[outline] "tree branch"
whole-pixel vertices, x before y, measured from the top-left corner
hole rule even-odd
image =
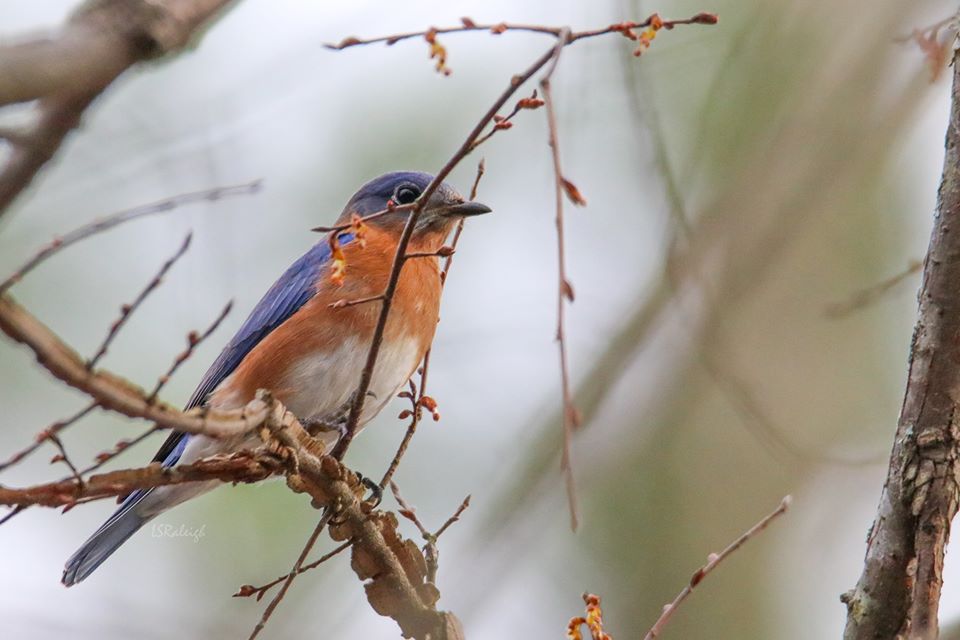
[[[113,81],[136,63],[178,51],[184,47],[200,27],[232,1],[225,0],[90,0],[70,18],[57,37],[20,43],[0,48],[0,106],[37,99],[36,117],[32,126],[23,131],[15,131],[6,137],[13,149],[0,172],[0,217],[58,150],[70,131],[77,127],[85,110]]]
[[[935,638],[938,632],[937,614],[942,584],[943,562],[950,526],[960,500],[958,453],[960,434],[957,390],[960,386],[960,289],[960,161],[960,61],[954,53],[952,108],[946,135],[946,155],[933,228],[924,264],[917,322],[912,339],[907,386],[876,518],[869,534],[864,570],[855,588],[840,597],[849,609],[844,637],[848,640],[903,637],[920,639]]]
[[[84,360],[48,328],[7,295],[0,295],[0,329],[12,339],[30,348],[41,365],[65,383],[85,393],[100,406],[127,416],[149,420],[163,427],[185,432],[220,437],[245,433],[260,425],[265,416],[265,408],[252,403],[242,410],[227,412],[214,412],[200,409],[182,412],[162,402],[151,401],[140,388],[120,377],[102,370],[89,371]]]

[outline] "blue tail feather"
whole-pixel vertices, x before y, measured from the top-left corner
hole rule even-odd
[[[69,587],[85,579],[151,518],[135,513],[134,508],[149,492],[148,490],[138,490],[127,497],[117,511],[67,560],[61,582]]]
[[[139,514],[133,509],[154,490],[154,489],[136,490],[128,495],[117,510],[67,561],[62,578],[62,583],[68,587],[83,581],[152,517]],[[188,434],[180,434],[180,438],[163,461],[163,467],[173,466],[178,461],[184,450],[189,438]]]

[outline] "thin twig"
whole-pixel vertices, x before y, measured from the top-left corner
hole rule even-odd
[[[540,85],[545,103],[549,134],[548,144],[550,148],[554,171],[555,201],[555,220],[557,235],[558,259],[557,326],[556,333],[560,359],[563,415],[563,444],[561,466],[564,476],[572,529],[576,530],[578,526],[578,509],[575,483],[571,453],[571,443],[573,431],[579,424],[578,412],[575,406],[570,386],[570,377],[565,332],[565,301],[572,302],[574,298],[573,289],[566,275],[563,205],[565,185],[570,184],[563,175],[560,160],[556,117],[550,81],[551,77],[557,66],[566,38],[562,35],[558,40],[550,66],[540,81]]]
[[[35,451],[46,441],[52,436],[59,434],[63,429],[78,421],[87,415],[99,405],[95,402],[92,402],[85,407],[81,409],[71,416],[65,419],[57,421],[38,433],[35,437],[32,443],[14,454],[4,462],[0,464],[0,472],[20,462]]]
[[[232,309],[233,303],[231,299],[224,307],[216,318],[207,328],[203,333],[199,334],[195,331],[191,331],[187,336],[187,347],[184,351],[177,355],[167,372],[159,378],[154,388],[147,399],[148,403],[155,402],[160,392],[182,364],[192,356],[198,346],[202,343],[216,330]]]
[[[76,481],[78,483],[82,485],[84,482],[83,478],[70,458],[62,442],[58,436],[52,433],[48,438],[54,445],[58,449],[59,453],[51,459],[51,463],[62,462],[70,469],[72,476]]]
[[[359,221],[367,222],[389,214],[411,211],[416,207],[416,203],[410,203],[401,205],[391,205],[386,208],[359,218]],[[311,231],[321,233],[341,233],[350,229],[354,226],[355,221],[338,225],[328,226],[318,226],[311,228]]]
[[[417,528],[426,542],[423,549],[427,567],[427,581],[435,585],[439,562],[439,551],[437,545],[438,539],[451,525],[458,521],[465,510],[470,506],[471,496],[467,495],[454,512],[435,532],[431,533],[424,525],[417,515],[415,509],[404,500],[396,483],[390,480],[390,487],[395,499],[400,507],[399,513],[413,523]]]
[[[12,509],[0,519],[0,526],[6,523],[18,514],[23,512],[27,507],[22,505],[18,505]]]
[[[301,572],[305,559],[316,542],[319,536],[332,517],[333,509],[327,508],[302,549],[300,554],[291,570],[285,577],[280,590],[268,605],[259,621],[251,633],[248,640],[254,640],[264,628],[274,611],[285,596],[297,575]]]
[[[187,252],[192,240],[192,231],[186,235],[180,247],[173,256],[166,260],[154,277],[141,291],[132,303],[122,305],[120,317],[112,323],[107,335],[96,353],[87,363],[88,370],[92,370],[103,356],[107,353],[109,346],[130,317],[153,291],[161,284],[164,277],[173,266]]]
[[[469,134],[460,147],[440,170],[415,203],[399,239],[379,316],[359,385],[355,393],[344,435],[340,438],[333,452],[334,457],[341,460],[353,439],[382,342],[387,319],[399,279],[401,270],[405,262],[404,256],[414,228],[424,205],[455,166],[473,150],[472,143],[479,137],[486,126],[503,106],[527,80],[543,67],[555,54],[552,46],[546,53],[539,58],[523,73],[511,79],[510,84],[487,111]]]
[[[383,300],[383,294],[375,295],[357,299],[340,299],[328,305],[330,308],[339,309]]]
[[[428,349],[421,365],[418,369],[420,374],[420,380],[419,391],[412,378],[408,380],[409,390],[398,395],[408,399],[411,403],[411,409],[403,411],[400,415],[401,419],[409,413],[410,422],[404,436],[387,469],[378,485],[382,491],[392,482],[392,478],[406,452],[419,424],[422,414],[422,406],[420,402],[428,373],[431,349]]]
[[[270,582],[258,587],[251,585],[242,585],[232,597],[246,597],[255,596],[256,600],[260,601],[267,592],[273,587],[288,579],[290,575],[289,573],[281,576]],[[308,564],[301,566],[297,573],[300,574],[313,569],[326,562],[351,546],[354,542],[351,538],[317,560]]]
[[[825,314],[828,318],[835,319],[841,318],[849,315],[874,303],[899,284],[921,270],[923,266],[922,262],[918,260],[911,260],[905,270],[880,282],[856,292],[845,301],[829,304],[825,310]]]
[[[439,35],[475,31],[485,31],[498,35],[508,31],[537,33],[558,37],[568,28],[503,22],[488,24],[477,24],[468,18],[463,18],[460,26],[439,28],[431,27],[425,30],[390,35],[366,39],[348,37],[335,44],[329,43],[324,45],[327,49],[340,50],[352,47],[383,42],[390,46],[404,40],[425,37],[429,34]],[[570,33],[570,42],[612,33],[620,33],[650,26],[654,19],[654,15],[641,22],[624,22],[597,29]],[[692,24],[712,25],[717,23],[717,15],[710,13],[702,12],[690,18],[677,20],[662,21],[663,28],[670,29],[677,25]]]
[[[426,352],[422,363],[419,368],[420,376],[419,390],[412,380],[408,381],[410,385],[409,397],[412,403],[410,422],[403,438],[397,450],[379,484],[381,491],[385,490],[390,482],[407,450],[421,420],[432,349],[432,345]],[[465,218],[461,218],[458,222],[450,247],[454,250],[447,256],[440,274],[441,292],[444,287],[451,267],[456,248],[462,235],[465,224]],[[482,158],[477,165],[477,172],[470,191],[469,200],[474,201],[477,196],[480,182],[485,172],[485,162]]]
[[[455,511],[433,535],[435,538],[439,538],[451,525],[458,521],[463,513],[470,505],[471,495],[467,495]]]
[[[82,476],[87,476],[132,447],[147,439],[147,438],[160,430],[158,426],[154,425],[132,439],[122,439],[115,444],[112,450],[99,453],[95,457],[95,462],[86,467],[78,473]]]
[[[31,258],[0,284],[0,295],[20,280],[28,273],[51,256],[81,240],[114,227],[120,224],[146,216],[168,212],[186,205],[207,201],[215,201],[223,198],[256,193],[261,187],[261,179],[246,183],[203,190],[181,194],[152,203],[120,211],[77,228],[61,236],[56,237],[53,241],[43,247]]]
[[[512,128],[512,120],[521,110],[538,108],[543,105],[543,101],[539,98],[535,89],[530,97],[518,100],[513,109],[505,116],[499,116],[495,118],[494,124],[490,131],[476,140],[473,144],[474,148],[486,142],[498,132]]]
[[[708,556],[708,562],[692,574],[688,584],[682,589],[672,602],[665,606],[659,618],[646,634],[643,640],[652,640],[660,635],[677,609],[707,575],[713,571],[721,562],[751,539],[763,531],[772,521],[786,512],[791,504],[792,498],[788,495],[782,499],[781,503],[774,511],[767,515],[718,554],[712,553]]]
[[[444,245],[435,251],[425,252],[414,252],[405,254],[404,259],[407,260],[421,258],[451,257],[456,252],[452,247]]]

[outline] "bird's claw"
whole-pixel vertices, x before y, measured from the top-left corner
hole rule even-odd
[[[354,471],[359,482],[370,491],[370,496],[363,501],[369,503],[374,508],[378,507],[382,500],[383,495],[383,491],[379,485],[373,480],[362,475],[361,473]]]

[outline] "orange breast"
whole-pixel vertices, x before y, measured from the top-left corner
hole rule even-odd
[[[381,294],[386,287],[396,247],[396,234],[371,226],[362,249],[356,240],[343,246],[347,267],[343,283],[338,286],[330,280],[329,267],[322,268],[317,287],[317,294],[290,318],[261,341],[213,394],[210,401],[218,408],[238,407],[248,402],[259,388],[269,389],[301,419],[319,418],[334,411],[348,400],[359,383],[381,308],[379,301],[338,308],[330,306],[340,300],[355,300]],[[371,390],[376,400],[366,402],[362,422],[366,421],[382,408],[414,371],[432,341],[438,319],[441,288],[437,258],[409,259],[403,268],[387,323]],[[427,237],[411,243],[408,252],[436,251],[443,237]]]

